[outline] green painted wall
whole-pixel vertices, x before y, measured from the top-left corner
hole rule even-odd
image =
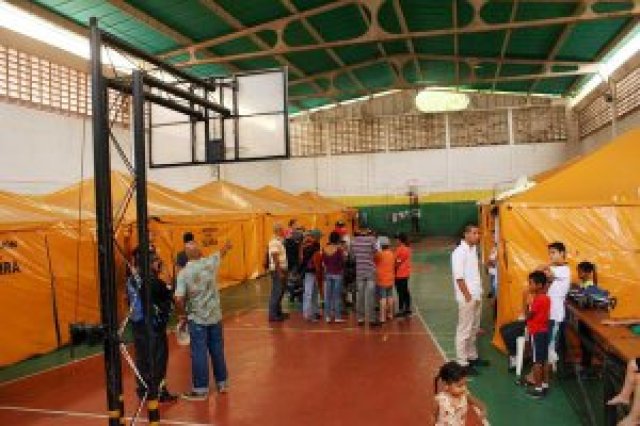
[[[420,222],[420,234],[424,236],[460,236],[462,229],[468,222],[478,223],[478,209],[475,201],[462,201],[460,202],[425,203],[420,204],[421,217]],[[393,235],[399,232],[411,232],[411,219],[398,220],[395,224],[392,220],[392,213],[406,212],[410,210],[408,204],[397,205],[359,206],[358,209],[361,214],[361,221],[366,218],[366,225],[379,233]]]

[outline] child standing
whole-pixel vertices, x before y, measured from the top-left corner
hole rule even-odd
[[[402,316],[406,317],[411,315],[411,297],[408,285],[411,272],[411,257],[412,253],[409,244],[409,240],[407,234],[401,232],[398,237],[399,245],[396,249],[395,254],[396,263],[395,278],[395,285],[398,296],[398,312],[397,316],[402,317]]]
[[[551,298],[551,307],[549,329],[549,351],[548,355],[550,364],[555,365],[559,358],[558,353],[559,347],[563,334],[563,327],[566,313],[565,310],[565,300],[571,286],[571,272],[566,260],[566,246],[561,242],[555,242],[548,245],[548,251],[550,263],[545,270],[551,283],[546,294]],[[549,385],[545,382],[545,387]]]
[[[375,259],[377,278],[377,284],[380,301],[380,322],[383,323],[388,319],[392,319],[394,310],[393,289],[395,274],[395,257],[393,252],[390,248],[390,242],[389,237],[381,236],[378,240],[381,250],[376,254]]]
[[[435,380],[435,389],[437,393],[438,381],[442,381],[443,385],[442,391],[438,392],[435,397],[435,426],[461,426],[469,424],[469,416],[473,415],[469,410],[470,406],[481,419],[483,424],[487,424],[486,419],[486,409],[483,403],[471,395],[467,388],[467,369],[453,360],[444,364],[441,368]]]
[[[533,299],[527,311],[527,328],[530,336],[533,355],[533,366],[532,370],[533,388],[528,389],[528,393],[535,398],[542,398],[545,394],[545,390],[542,383],[549,383],[545,378],[545,364],[547,363],[549,343],[549,321],[551,306],[551,299],[545,292],[547,281],[547,277],[545,273],[541,271],[537,271],[529,274],[529,285],[530,291],[533,295]]]

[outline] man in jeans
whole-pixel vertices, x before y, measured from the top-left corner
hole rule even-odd
[[[288,264],[286,250],[284,244],[284,229],[280,223],[276,223],[273,227],[274,234],[268,245],[268,251],[269,269],[272,280],[272,285],[269,306],[269,322],[281,322],[288,318],[288,314],[283,313],[281,304],[287,281],[287,268]]]
[[[158,390],[159,402],[175,402],[178,398],[167,390],[166,379],[168,357],[167,324],[173,308],[173,289],[158,277],[162,270],[162,262],[153,249],[148,253],[151,276],[150,278],[152,313],[151,317],[152,325],[151,337],[147,332],[141,293],[141,280],[137,271],[141,255],[137,247],[133,252],[131,263],[131,274],[127,281],[127,295],[131,309],[129,317],[132,325],[136,358],[136,366],[140,374],[137,381],[137,394],[140,399],[144,397],[152,380]],[[154,348],[155,372],[154,377],[150,377],[148,344],[150,338],[154,341]],[[140,377],[144,379],[145,383],[141,382]]]
[[[175,294],[179,321],[179,328],[184,328],[188,319],[191,348],[192,379],[193,385],[192,391],[181,395],[185,400],[207,400],[209,389],[209,372],[207,354],[211,357],[217,389],[219,393],[226,393],[228,389],[226,364],[224,354],[223,332],[221,323],[222,317],[219,293],[217,285],[217,275],[221,260],[232,247],[229,241],[219,251],[207,257],[203,257],[199,248],[195,242],[191,242],[184,248],[189,260],[186,266],[179,272]]]
[[[367,318],[370,326],[378,326],[380,324],[375,314],[376,274],[374,259],[377,250],[377,241],[370,231],[361,229],[356,235],[352,243],[351,248],[356,264],[356,276],[357,292],[356,301],[358,325],[364,325]]]
[[[479,228],[475,225],[470,224],[465,227],[464,237],[451,256],[453,281],[454,288],[458,305],[458,322],[456,332],[456,354],[458,363],[467,368],[468,375],[474,375],[478,374],[474,367],[487,366],[488,362],[479,358],[476,343],[477,336],[480,326],[482,307],[482,296],[483,292],[480,274],[477,247],[480,237]]]

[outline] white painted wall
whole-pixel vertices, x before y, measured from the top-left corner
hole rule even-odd
[[[221,166],[221,178],[252,188],[256,188],[269,184],[294,192],[314,190],[331,195],[386,194],[405,193],[409,179],[417,179],[423,191],[435,192],[474,189],[490,189],[512,181],[523,175],[531,175],[557,165],[566,159],[566,144],[548,143],[532,145],[506,145],[490,147],[462,148],[400,152],[303,158],[281,161],[247,163]],[[83,141],[85,145],[84,177],[93,176],[92,142],[90,121],[37,110],[0,101],[0,189],[25,193],[47,193],[79,181],[81,174],[80,160]],[[188,190],[216,178],[216,167],[210,166],[150,170],[149,179],[179,190]],[[130,130],[118,129],[116,134],[127,153],[131,150]],[[170,150],[183,150],[179,142],[164,144],[163,155],[169,155]],[[115,151],[112,155],[113,168],[125,171]]]
[[[315,190],[327,195],[375,195],[403,193],[407,191],[409,180],[415,179],[423,191],[438,192],[474,189],[492,189],[496,186],[503,186],[523,175],[532,175],[560,164],[565,160],[565,143],[549,143],[532,145],[509,145],[475,148],[454,148],[448,153],[445,149],[337,156],[297,159],[281,162],[273,162],[255,165],[224,165],[220,175],[225,179],[253,188],[268,184],[281,187],[286,190],[296,192]]]
[[[0,190],[34,194],[48,193],[77,182],[83,175],[85,178],[93,176],[93,145],[90,119],[83,119],[76,116],[66,116],[0,101]],[[216,166],[201,166],[197,167],[165,169],[153,169],[149,171],[149,179],[180,190],[187,190],[212,180],[217,176]],[[123,149],[129,154],[132,150],[131,130],[115,127],[114,132]],[[112,169],[126,171],[126,167],[114,149],[112,149]],[[81,155],[84,143],[84,171],[81,171]],[[167,150],[176,149],[176,145],[167,145]]]

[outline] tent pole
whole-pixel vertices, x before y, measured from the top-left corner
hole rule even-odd
[[[151,425],[158,424],[160,419],[158,408],[158,384],[155,379],[156,375],[155,355],[156,351],[154,336],[151,288],[152,283],[150,267],[148,223],[147,204],[147,184],[146,173],[145,142],[144,79],[142,71],[134,70],[132,74],[134,155],[136,192],[136,217],[139,246],[139,272],[142,282],[142,289],[141,293],[146,331],[148,374],[147,380],[148,402],[148,418]]]
[[[58,311],[56,290],[55,279],[52,264],[49,245],[47,236],[45,234],[44,239],[46,252],[49,272],[50,278],[50,285],[52,297],[52,310],[56,337],[57,347],[61,347],[61,337],[59,315]],[[77,293],[75,297],[78,297]]]
[[[123,415],[124,407],[122,392],[122,377],[117,318],[117,303],[115,277],[115,263],[113,241],[113,219],[110,174],[110,155],[107,90],[102,69],[101,54],[102,50],[101,35],[96,18],[91,18],[90,25],[92,110],[92,124],[94,159],[96,219],[97,227],[101,308],[102,323],[105,330],[104,353],[107,393],[108,425],[113,426],[120,426],[124,421]]]

